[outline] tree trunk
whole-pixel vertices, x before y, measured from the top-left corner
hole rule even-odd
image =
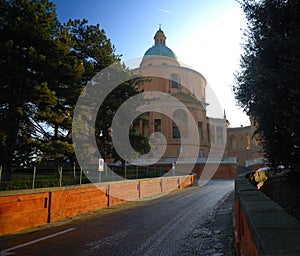
[[[15,118],[11,118],[12,120],[7,131],[7,139],[4,148],[4,164],[2,168],[2,176],[1,180],[6,181],[10,181],[11,179],[13,164],[14,159],[14,155],[16,148],[17,142],[17,138],[19,127],[19,120],[16,116]]]

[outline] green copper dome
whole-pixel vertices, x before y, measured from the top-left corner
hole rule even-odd
[[[177,59],[176,55],[175,54],[171,49],[166,46],[162,44],[157,44],[147,50],[144,55],[144,57],[148,56],[152,56],[154,55],[170,57],[170,58]]]

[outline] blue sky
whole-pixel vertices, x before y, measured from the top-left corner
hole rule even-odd
[[[105,30],[108,37],[115,46],[117,54],[122,54],[124,60],[143,56],[146,50],[154,44],[153,37],[160,24],[167,37],[167,44],[175,53],[180,61],[188,65],[197,71],[203,74],[213,89],[226,113],[232,127],[250,124],[248,119],[237,106],[231,88],[234,82],[233,74],[238,68],[240,55],[242,51],[241,45],[243,41],[241,28],[245,28],[246,21],[239,5],[235,0],[164,0],[139,1],[135,0],[120,1],[112,0],[55,0],[59,20],[64,23],[70,18],[86,19],[92,24],[98,24]]]

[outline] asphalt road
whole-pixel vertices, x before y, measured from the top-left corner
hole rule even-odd
[[[38,229],[25,233],[6,236],[0,238],[0,255],[24,255],[29,256],[52,255],[81,255],[103,255],[107,256],[114,255],[134,255],[138,256],[147,255],[181,255],[185,256],[196,255],[234,255],[232,222],[233,210],[233,196],[234,180],[212,180],[203,187],[195,186],[179,191],[175,191],[165,196],[148,201],[126,203],[115,207],[88,214],[69,222],[50,225],[46,228]]]

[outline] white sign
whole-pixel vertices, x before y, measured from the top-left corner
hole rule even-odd
[[[175,170],[175,167],[176,163],[174,161],[172,164],[172,169]]]
[[[99,171],[103,172],[104,170],[104,159],[99,159],[98,171]]]

